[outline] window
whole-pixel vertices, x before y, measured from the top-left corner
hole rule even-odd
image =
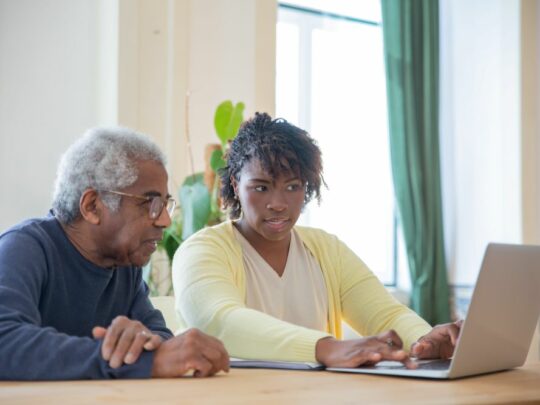
[[[306,208],[299,223],[324,229],[336,235],[358,254],[386,285],[396,285],[398,256],[387,123],[385,75],[380,7],[379,0],[325,2],[312,0],[281,3],[278,11],[277,44],[276,114],[309,131],[323,151],[324,174],[329,190],[323,190],[323,201],[319,207],[314,201]],[[320,3],[333,9],[320,9]]]

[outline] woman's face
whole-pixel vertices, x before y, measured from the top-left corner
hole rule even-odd
[[[265,241],[280,241],[289,239],[291,230],[298,219],[304,204],[305,190],[302,181],[295,173],[285,172],[274,178],[262,168],[258,160],[252,160],[244,165],[239,174],[239,180],[232,179],[233,186],[242,208],[243,216],[239,222],[240,230],[250,242]]]

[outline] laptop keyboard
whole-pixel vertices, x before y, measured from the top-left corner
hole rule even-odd
[[[432,361],[423,362],[419,362],[417,369],[428,370],[446,370],[450,368],[450,366],[451,360],[430,360]]]
[[[441,360],[423,360],[417,361],[418,365],[417,370],[447,370],[450,366],[451,360]],[[382,361],[372,368],[383,369],[407,369],[402,363],[393,361]]]

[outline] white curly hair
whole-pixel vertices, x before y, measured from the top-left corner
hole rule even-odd
[[[159,147],[146,136],[129,129],[120,127],[100,127],[90,129],[63,154],[58,167],[52,205],[55,216],[64,224],[68,224],[75,220],[80,215],[79,202],[82,195],[87,189],[104,190],[120,190],[133,184],[138,179],[137,161],[156,161],[165,166],[166,162],[164,154],[160,151]],[[102,198],[108,208],[114,211],[118,210],[121,196],[106,193]]]

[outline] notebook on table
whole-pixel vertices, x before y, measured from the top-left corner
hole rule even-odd
[[[407,369],[399,362],[381,362],[374,366],[353,368],[326,368],[330,371],[353,373],[372,374],[441,379],[451,379],[505,370],[523,365],[525,361],[540,314],[540,246],[497,244],[489,244],[486,250],[479,275],[475,287],[468,312],[452,360],[419,361],[419,367],[413,370]]]
[[[230,358],[230,366],[234,368],[254,368],[277,369],[300,370],[322,370],[326,368],[321,363],[304,362],[275,361],[267,360],[254,360],[248,359]]]

